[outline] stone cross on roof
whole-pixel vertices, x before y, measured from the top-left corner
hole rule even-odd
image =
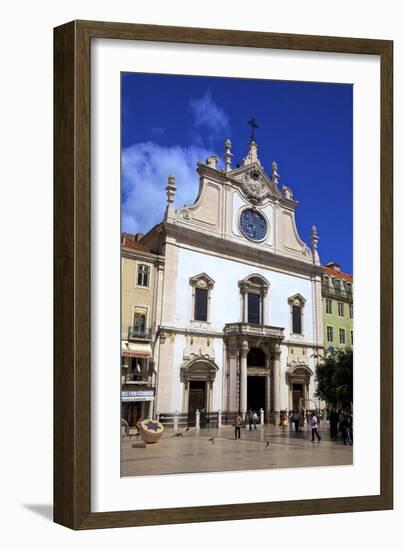
[[[256,141],[255,140],[254,130],[259,127],[258,126],[254,118],[252,118],[248,123],[251,127],[251,137],[250,141],[252,142]]]

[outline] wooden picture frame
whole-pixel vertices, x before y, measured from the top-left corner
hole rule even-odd
[[[54,38],[54,279],[54,521],[73,529],[103,528],[316,514],[391,509],[393,505],[393,283],[392,277],[393,259],[392,209],[393,191],[393,42],[380,40],[299,35],[84,21],[73,21],[55,29]],[[90,124],[91,42],[93,38],[151,41],[323,52],[350,53],[380,56],[381,74],[381,137],[381,201],[380,205],[381,219],[381,317],[380,321],[382,358],[381,369],[381,394],[380,491],[378,495],[320,499],[143,510],[134,510],[91,513],[91,413],[90,368],[91,348],[91,267],[90,232],[91,210],[90,175]]]

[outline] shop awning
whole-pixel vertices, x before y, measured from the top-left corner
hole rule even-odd
[[[122,345],[122,356],[129,357],[150,358],[152,355],[151,345],[148,343],[131,343],[123,340]]]

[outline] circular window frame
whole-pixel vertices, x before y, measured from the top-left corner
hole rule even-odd
[[[270,224],[268,219],[266,215],[260,210],[249,205],[244,205],[238,212],[238,218],[237,222],[238,228],[242,236],[243,236],[251,242],[254,243],[261,243],[267,240],[270,229]],[[243,230],[241,226],[241,215],[247,210],[251,210],[256,212],[263,217],[266,224],[266,231],[264,237],[260,239],[254,239],[248,236]]]

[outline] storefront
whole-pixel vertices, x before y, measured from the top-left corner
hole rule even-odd
[[[122,390],[121,394],[122,412],[122,418],[127,421],[130,426],[134,426],[139,419],[153,418],[154,388],[128,389],[127,388]]]
[[[139,419],[152,418],[153,414],[154,394],[154,390],[152,384],[153,373],[150,367],[151,351],[151,345],[147,342],[134,342],[122,341],[122,362],[121,367],[122,387],[121,398],[122,406],[121,410],[122,418],[127,421],[130,426],[134,426]]]

